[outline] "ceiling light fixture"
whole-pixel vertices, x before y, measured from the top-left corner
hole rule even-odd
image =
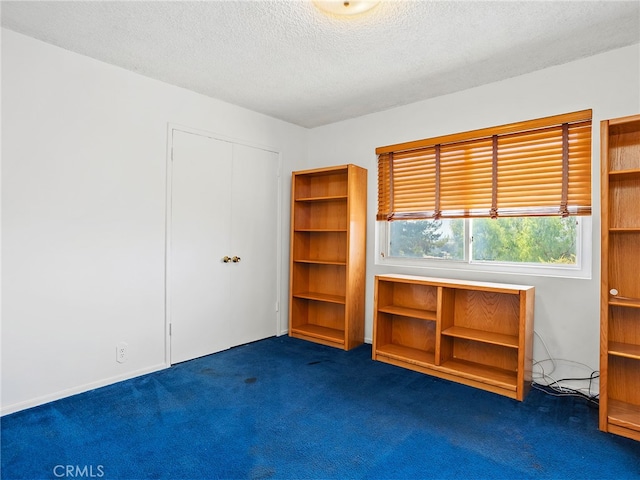
[[[313,3],[320,9],[326,12],[339,15],[354,15],[366,12],[374,7],[381,2],[377,1],[357,0],[314,0]]]

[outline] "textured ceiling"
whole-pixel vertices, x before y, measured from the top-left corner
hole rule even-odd
[[[323,14],[309,1],[109,2],[1,2],[2,26],[123,68],[306,127],[314,127],[477,86],[640,42],[640,1],[505,1],[384,1],[364,15],[342,18]]]

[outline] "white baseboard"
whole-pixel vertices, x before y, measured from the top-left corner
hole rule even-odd
[[[106,386],[154,372],[169,368],[169,365],[163,363],[139,370],[93,382],[39,397],[0,408],[0,416],[3,416],[51,402],[57,400],[92,390],[98,388]]]

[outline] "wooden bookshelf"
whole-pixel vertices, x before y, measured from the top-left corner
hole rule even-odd
[[[293,172],[292,179],[289,335],[295,337],[347,350],[364,343],[364,312],[367,170],[353,165],[344,165],[335,167]]]
[[[640,115],[601,121],[601,237],[602,241],[601,282],[600,402],[600,413],[599,426],[601,430],[640,441],[640,284],[638,277],[640,270],[640,180]]]
[[[373,359],[487,390],[522,401],[531,386],[534,287],[517,285],[477,282],[405,275],[378,275],[375,279]]]

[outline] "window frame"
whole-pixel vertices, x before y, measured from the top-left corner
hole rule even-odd
[[[471,243],[470,238],[469,219],[464,219],[465,223],[464,234],[465,240],[463,260],[443,259],[428,259],[408,257],[395,257],[390,255],[390,221],[377,221],[375,240],[375,265],[382,266],[409,268],[421,270],[470,271],[481,273],[490,273],[584,279],[592,279],[592,253],[593,241],[592,237],[593,227],[592,216],[574,216],[578,224],[578,229],[575,265],[559,264],[541,264],[471,260],[470,255]]]

